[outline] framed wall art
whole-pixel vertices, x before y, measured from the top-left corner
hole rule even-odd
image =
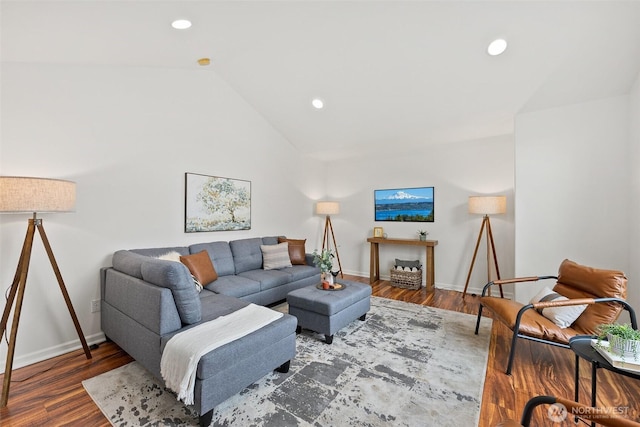
[[[414,188],[406,188],[374,190],[374,209],[375,221],[419,222],[434,222],[434,187],[418,187]]]
[[[236,230],[247,230],[251,228],[251,182],[243,180],[189,173],[185,173],[185,232],[227,231]]]

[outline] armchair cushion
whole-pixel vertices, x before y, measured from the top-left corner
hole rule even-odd
[[[541,315],[535,310],[531,309],[525,311],[521,319],[519,330],[521,334],[545,340],[550,341],[568,344],[570,338],[581,333],[572,327],[562,328],[557,325],[547,318]],[[491,310],[496,318],[500,320],[508,326],[511,331],[515,329],[517,315],[519,311],[524,305],[518,302],[506,299],[494,297],[482,297],[481,304]]]
[[[622,271],[599,269],[581,265],[569,260],[564,260],[560,266],[557,283],[554,287],[554,291],[570,299],[585,298],[598,298],[609,297],[626,299],[627,279]],[[574,323],[573,327],[590,335],[596,333],[595,326],[601,324],[614,323],[624,309],[621,305],[613,302],[608,303],[590,304]]]
[[[573,324],[576,319],[584,312],[588,305],[569,305],[571,306],[547,307],[536,310],[545,317],[550,320],[561,328],[566,328]],[[568,301],[568,298],[557,293],[546,287],[530,300],[530,303],[534,304],[539,302],[556,301]]]

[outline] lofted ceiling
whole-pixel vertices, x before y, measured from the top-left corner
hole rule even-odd
[[[213,62],[205,69],[221,77],[303,154],[321,158],[350,156],[365,152],[404,151],[426,144],[480,139],[513,132],[515,114],[628,93],[640,70],[640,1],[454,1],[157,1],[105,1],[5,0],[0,2],[2,62],[10,62],[201,69],[196,60],[206,56]],[[509,46],[504,54],[493,58],[485,52],[490,40],[505,37]],[[169,24],[176,18],[187,18],[194,24],[189,30],[175,31]],[[313,97],[323,98],[326,107],[319,111],[310,106]]]

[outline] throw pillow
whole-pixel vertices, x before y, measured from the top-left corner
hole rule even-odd
[[[561,328],[569,327],[584,311],[587,307],[587,305],[572,305],[574,306],[549,307],[538,310],[542,315],[550,320]],[[547,287],[546,287],[530,300],[531,305],[538,302],[559,301],[566,301],[569,299],[553,291]]]
[[[158,259],[171,261],[180,262],[180,253],[176,251],[171,251],[158,257]]]
[[[263,269],[265,270],[278,269],[292,266],[292,264],[289,256],[288,243],[284,242],[276,245],[261,245],[261,247],[263,258]]]
[[[282,237],[278,237],[278,243],[288,242],[288,249],[290,260],[292,265],[306,265],[306,251],[305,247],[306,239],[289,239]]]
[[[184,256],[180,256],[180,261],[185,264],[191,273],[202,286],[206,286],[217,279],[218,277],[207,251],[204,250],[195,254]]]
[[[396,266],[407,267],[410,269],[414,267],[419,268],[420,264],[419,260],[412,261],[396,259],[395,264]]]

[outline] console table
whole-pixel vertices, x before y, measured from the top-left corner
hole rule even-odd
[[[426,287],[427,291],[433,291],[435,281],[434,260],[434,247],[438,244],[438,240],[429,240],[423,241],[415,239],[383,238],[374,237],[366,239],[370,244],[370,284],[380,279],[379,248],[379,244],[397,245],[422,246],[426,248]]]

